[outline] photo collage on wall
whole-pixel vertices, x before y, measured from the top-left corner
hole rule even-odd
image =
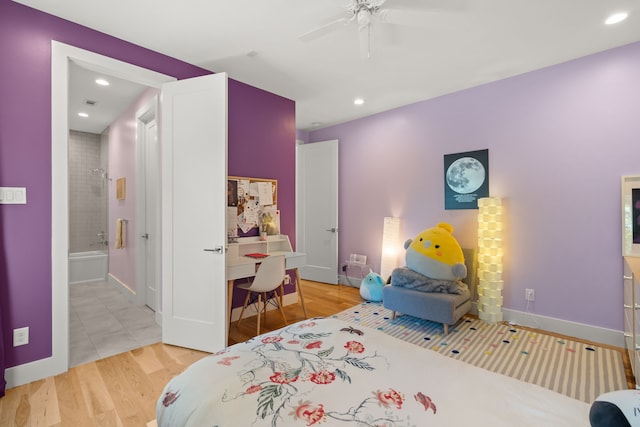
[[[257,236],[263,233],[270,235],[276,235],[280,233],[280,213],[277,207],[277,180],[236,177],[228,177],[227,207],[227,234],[229,242],[233,242],[239,237]]]

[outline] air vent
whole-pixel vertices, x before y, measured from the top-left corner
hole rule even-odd
[[[86,105],[91,106],[95,106],[97,103],[98,102],[93,100],[87,99],[86,99],[82,102]]]

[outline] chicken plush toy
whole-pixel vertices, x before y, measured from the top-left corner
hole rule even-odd
[[[462,249],[453,235],[453,227],[447,223],[440,223],[435,227],[429,228],[418,234],[415,239],[410,239],[405,242],[404,246],[406,250],[405,258],[406,262],[406,267],[394,269],[391,278],[392,285],[430,292],[462,293],[462,288],[467,286],[460,281],[467,276],[467,272]]]

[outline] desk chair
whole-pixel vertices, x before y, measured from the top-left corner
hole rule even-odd
[[[239,326],[245,310],[250,301],[250,298],[253,297],[252,301],[254,302],[257,295],[257,335],[260,335],[260,318],[263,311],[266,319],[267,303],[270,301],[278,307],[285,323],[287,323],[282,306],[283,291],[282,285],[285,275],[285,260],[284,255],[272,255],[262,260],[252,281],[248,283],[238,285],[238,288],[246,290],[247,294],[238,321]],[[278,296],[277,289],[280,288],[280,295]]]

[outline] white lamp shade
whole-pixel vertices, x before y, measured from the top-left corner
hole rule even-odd
[[[400,218],[396,217],[385,217],[384,220],[382,245],[381,262],[381,270],[380,274],[384,280],[387,280],[391,273],[398,265],[398,258],[401,252],[400,235]]]

